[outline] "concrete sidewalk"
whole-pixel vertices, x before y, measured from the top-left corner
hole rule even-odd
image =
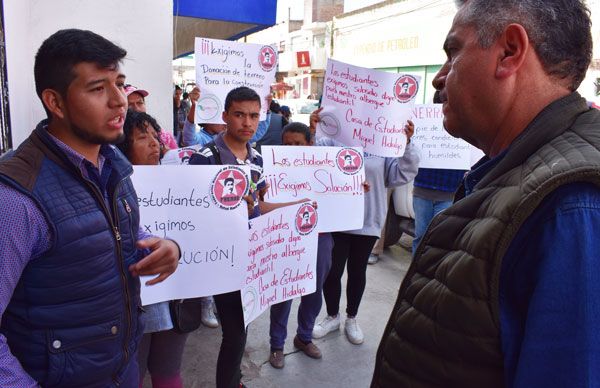
[[[296,320],[298,301],[294,302],[288,326],[288,337],[284,351],[285,355],[285,367],[280,370],[275,369],[268,363],[269,351],[269,315],[267,311],[250,325],[246,350],[242,365],[243,381],[250,388],[273,388],[277,387],[296,388],[331,387],[364,388],[369,386],[375,362],[375,356],[380,339],[396,297],[401,280],[405,275],[411,260],[410,252],[398,245],[387,248],[377,264],[367,266],[367,285],[359,310],[358,321],[366,338],[362,345],[353,345],[346,338],[342,330],[331,333],[322,339],[314,341],[322,351],[324,357],[319,360],[311,359],[293,347],[292,341],[297,327]],[[189,336],[184,353],[182,372],[185,388],[214,387],[216,362],[221,338],[221,329],[211,329],[202,327]],[[345,310],[345,290],[340,305],[341,312]],[[326,314],[324,304],[317,322]],[[405,244],[410,243],[410,238],[404,237],[401,242]],[[144,387],[151,387],[147,375]]]

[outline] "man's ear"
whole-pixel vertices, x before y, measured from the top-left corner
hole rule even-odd
[[[227,120],[226,122],[227,115],[227,111],[223,111],[222,114],[222,119],[226,124]]]
[[[500,53],[496,71],[496,77],[501,78],[506,78],[516,73],[523,64],[531,48],[526,30],[520,24],[509,24],[497,39],[496,44],[499,45]]]
[[[65,116],[65,103],[63,98],[60,93],[52,89],[46,89],[42,91],[41,98],[44,105],[53,115],[63,120]]]

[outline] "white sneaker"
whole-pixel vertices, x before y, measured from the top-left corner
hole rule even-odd
[[[201,320],[202,324],[210,328],[216,328],[220,325],[215,315],[212,304],[207,304],[209,305],[204,305],[202,306],[201,315]]]
[[[370,254],[370,255],[368,259],[368,264],[375,264],[377,263],[379,259],[378,255],[374,254]]]
[[[346,318],[345,323],[345,332],[347,337],[350,342],[356,345],[362,344],[364,340],[364,336],[362,331],[359,326],[355,318]]]
[[[312,334],[312,338],[318,339],[323,337],[329,333],[340,329],[340,317],[339,313],[336,317],[327,316],[320,322],[314,326]]]

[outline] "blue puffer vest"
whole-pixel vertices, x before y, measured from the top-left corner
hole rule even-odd
[[[129,177],[133,171],[130,164],[118,150],[111,159],[113,170],[108,187],[110,209],[97,186],[83,176],[51,139],[42,122],[11,158],[0,163],[0,180],[32,198],[43,212],[51,229],[51,248],[41,257],[31,260],[24,270],[2,319],[0,330],[6,338],[11,351],[30,375],[44,387],[104,387],[119,386],[132,366],[142,328],[138,317],[141,308],[139,279],[131,276],[127,268],[138,259],[138,251],[135,246],[139,224],[137,197]]]

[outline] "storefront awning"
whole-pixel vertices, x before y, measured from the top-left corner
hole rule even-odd
[[[224,0],[210,1],[188,0],[173,0],[174,29],[173,56],[175,58],[194,52],[194,37],[204,37],[218,39],[234,40],[274,25],[276,21],[276,0]]]

